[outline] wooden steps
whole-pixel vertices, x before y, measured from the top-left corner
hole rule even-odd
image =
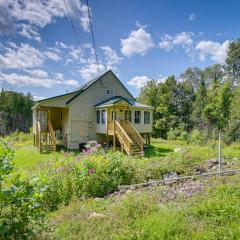
[[[115,124],[115,130],[116,136],[118,139],[122,147],[122,150],[125,150],[128,155],[142,155],[143,153],[143,151],[144,141],[141,136],[131,123],[129,121],[125,121],[121,123],[116,121]]]

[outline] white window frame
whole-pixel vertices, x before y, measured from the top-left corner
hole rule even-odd
[[[101,124],[101,110],[96,110],[96,122],[97,124]],[[98,114],[99,114],[99,115],[98,116]],[[98,120],[99,120],[99,121],[98,122]]]
[[[137,124],[141,124],[141,118],[142,114],[140,113],[143,111],[139,110],[135,110],[134,115],[134,123]],[[139,119],[138,117],[139,121],[140,122],[136,122],[136,112],[139,112]]]
[[[151,119],[151,115],[150,111],[144,111],[144,124],[150,124]],[[145,115],[147,112],[149,115],[147,118]],[[147,122],[145,121],[148,120]]]
[[[102,109],[101,112],[101,124],[106,124],[106,109]]]

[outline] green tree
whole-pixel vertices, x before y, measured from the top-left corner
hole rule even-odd
[[[233,87],[240,86],[240,39],[230,42],[229,47],[227,53],[226,63],[224,67],[226,72],[226,74],[230,81]]]

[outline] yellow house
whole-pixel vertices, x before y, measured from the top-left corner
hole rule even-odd
[[[74,91],[66,94],[37,101],[33,108],[33,123],[34,145],[38,147],[40,151],[52,151],[56,149],[56,145],[62,145],[69,149],[78,149],[80,144],[93,140],[104,143],[109,147],[118,148],[130,155],[131,154],[138,154],[142,153],[144,144],[150,144],[150,137],[152,130],[152,116],[153,107],[137,102],[131,94],[112,71],[110,70],[90,81]]]

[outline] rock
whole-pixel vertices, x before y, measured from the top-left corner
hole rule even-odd
[[[101,201],[105,199],[103,198],[98,197],[94,198],[94,201]]]
[[[183,152],[183,149],[181,148],[178,148],[174,149],[174,152]]]
[[[209,170],[210,169],[214,166],[215,166],[219,163],[218,159],[214,158],[212,159],[210,159],[206,161],[206,166]]]
[[[197,167],[194,169],[196,174],[198,175],[202,174],[206,172],[204,168],[198,167]]]
[[[163,178],[164,180],[169,179],[173,179],[178,177],[177,173],[175,172],[171,173],[170,173],[163,175]]]
[[[101,213],[94,212],[90,214],[89,219],[102,219],[106,218],[106,215],[102,213]]]
[[[130,190],[126,190],[126,194],[132,193],[132,190],[128,189]]]

